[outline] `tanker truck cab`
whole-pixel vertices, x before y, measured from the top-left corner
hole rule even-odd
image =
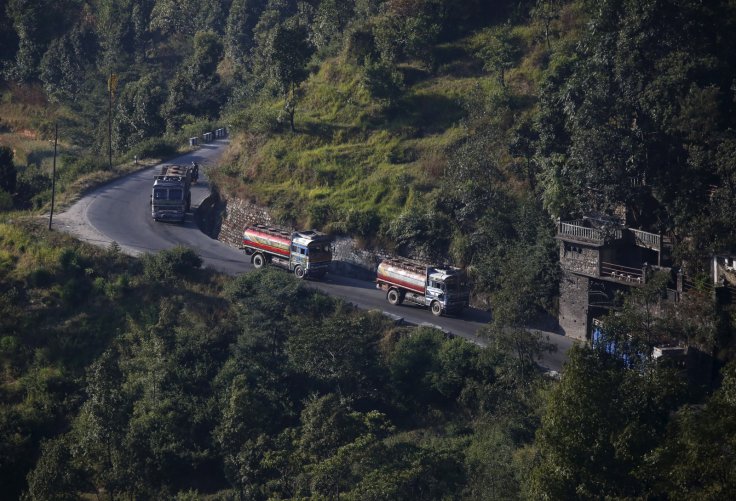
[[[332,259],[331,246],[331,237],[322,233],[312,230],[297,231],[292,234],[291,257],[290,270],[294,272],[297,277],[302,278],[306,276],[318,278],[322,277],[327,273],[329,265]]]
[[[299,278],[313,277],[320,278],[326,274],[332,258],[331,247],[331,236],[312,230],[290,232],[282,228],[253,225],[245,228],[243,239],[243,248],[247,255],[251,255],[251,261],[255,268],[260,268],[269,263],[286,269],[292,272]]]
[[[436,269],[429,274],[427,292],[428,303],[432,309],[432,302],[435,301],[441,304],[442,312],[450,314],[458,314],[469,305],[469,289],[464,271],[457,268],[450,268],[446,269]],[[435,313],[435,307],[431,310]]]
[[[390,258],[382,261],[378,266],[376,283],[378,288],[386,291],[387,300],[395,306],[406,302],[411,303],[429,308],[434,315],[438,316],[444,313],[459,314],[469,303],[469,290],[463,269],[451,267],[433,267],[417,262],[402,258]]]

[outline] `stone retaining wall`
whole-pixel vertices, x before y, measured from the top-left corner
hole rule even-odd
[[[267,209],[236,198],[227,198],[219,205],[220,219],[221,223],[217,236],[218,240],[225,242],[229,245],[238,247],[242,246],[243,231],[245,227],[260,224],[270,226],[275,224],[269,210]]]
[[[246,226],[258,224],[273,226],[278,226],[268,208],[256,205],[238,198],[223,196],[214,193],[201,204],[198,215],[200,224],[207,234],[233,247],[241,247],[243,230]],[[333,244],[333,261],[330,267],[331,273],[367,280],[375,279],[376,268],[381,258],[381,254],[361,249],[356,246],[355,240],[349,237],[336,237]]]

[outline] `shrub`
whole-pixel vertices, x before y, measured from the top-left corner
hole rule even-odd
[[[15,190],[16,186],[17,173],[16,168],[13,162],[13,157],[14,155],[12,149],[6,146],[0,146],[0,189],[11,193]]]
[[[29,273],[27,278],[27,282],[30,287],[35,287],[39,288],[49,286],[53,281],[53,274],[45,268],[37,268]]]
[[[329,203],[320,202],[312,204],[308,207],[308,226],[312,228],[322,228],[330,221],[333,216],[334,211],[332,207]]]
[[[82,176],[96,171],[105,169],[107,165],[106,163],[98,158],[85,157],[80,158],[70,155],[63,155],[60,160],[60,166],[64,168],[59,170],[59,177],[64,180],[73,181]]]
[[[232,120],[233,126],[238,129],[247,131],[258,134],[271,133],[277,132],[280,128],[279,119],[279,115],[280,111],[269,107],[260,103],[257,105],[251,106],[236,113]]]
[[[144,269],[144,277],[149,280],[154,281],[159,281],[172,279],[178,276],[185,276],[194,269],[200,268],[202,264],[202,259],[191,249],[182,246],[178,246],[171,249],[161,251],[157,254],[145,254],[142,260]]]
[[[397,253],[434,261],[441,261],[448,254],[448,250],[452,237],[452,223],[446,215],[432,210],[422,213],[411,210],[404,212],[391,222],[386,235],[397,244]]]
[[[347,212],[345,227],[347,233],[364,238],[369,238],[376,235],[380,227],[381,219],[374,207],[369,209],[362,210],[354,209]]]
[[[0,188],[0,211],[5,211],[9,210],[13,208],[13,199],[10,193]]]
[[[72,274],[78,274],[87,267],[87,261],[75,249],[67,248],[62,250],[59,256],[58,261],[61,268],[64,272]]]
[[[60,296],[63,302],[68,305],[79,305],[88,295],[92,287],[91,282],[85,278],[87,277],[72,277],[63,284],[61,288]]]
[[[367,58],[376,59],[378,55],[375,45],[374,37],[370,26],[360,26],[350,30],[345,37],[343,53],[346,60],[359,65],[364,65]]]
[[[403,76],[392,63],[387,63],[380,59],[374,61],[369,58],[365,60],[364,72],[362,82],[365,87],[373,98],[385,100],[389,104],[393,104],[401,95],[404,89]]]
[[[43,205],[50,198],[51,178],[47,175],[36,168],[28,168],[19,176],[16,191],[16,202],[20,208],[27,208],[30,206],[37,208]]]
[[[163,158],[172,156],[176,154],[177,150],[175,145],[172,141],[161,138],[151,138],[141,142],[131,149],[131,153],[140,159],[145,158]]]

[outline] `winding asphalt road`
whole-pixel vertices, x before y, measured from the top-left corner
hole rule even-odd
[[[248,257],[241,251],[211,238],[199,230],[190,213],[183,224],[156,222],[151,219],[149,201],[155,166],[139,171],[104,185],[84,196],[68,210],[54,218],[54,228],[71,233],[83,240],[106,247],[115,240],[125,252],[134,255],[151,253],[181,245],[195,249],[202,258],[205,266],[232,275],[245,272],[252,268]],[[490,320],[490,313],[470,308],[460,317],[435,317],[426,309],[407,305],[394,307],[386,301],[383,292],[376,290],[374,283],[329,274],[324,281],[310,283],[329,294],[346,300],[361,308],[379,310],[401,322],[419,325],[432,325],[454,335],[463,337],[481,346],[485,345],[485,340],[477,336],[478,330]],[[225,139],[203,145],[200,149],[172,160],[170,163],[189,164],[195,160],[200,166],[199,182],[192,188],[192,208],[196,209],[209,194],[207,170],[216,164],[229,140]],[[569,347],[574,343],[570,338],[550,333],[549,338],[558,348],[557,352],[546,354],[539,365],[560,372]]]

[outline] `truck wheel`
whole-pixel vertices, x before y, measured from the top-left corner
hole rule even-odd
[[[255,268],[258,269],[262,268],[265,264],[265,260],[262,254],[255,254],[252,258],[252,263]]]
[[[436,316],[440,316],[442,312],[442,308],[441,303],[437,302],[439,301],[435,301],[431,303],[431,310],[432,314]]]
[[[387,294],[387,299],[389,303],[393,305],[397,305],[401,304],[401,297],[399,291],[395,289],[391,289]]]
[[[294,273],[297,278],[302,279],[305,277],[305,271],[302,266],[298,265],[294,268]]]

